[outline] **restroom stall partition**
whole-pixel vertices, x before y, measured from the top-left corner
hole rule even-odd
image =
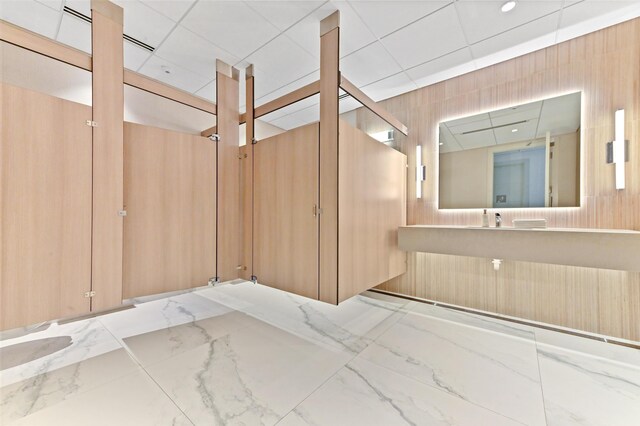
[[[406,271],[406,254],[398,249],[397,228],[406,224],[406,194],[407,160],[405,155],[381,143],[339,118],[338,93],[341,87],[405,134],[407,129],[339,75],[339,15],[337,11],[321,22],[321,55],[320,80],[257,108],[251,114],[255,118],[320,93],[320,121],[259,141],[247,140],[246,151],[252,154],[252,181],[245,179],[245,199],[253,200],[252,249],[245,244],[244,250],[252,252],[253,278],[259,283],[329,303],[337,304]],[[249,109],[253,99],[247,99]]]

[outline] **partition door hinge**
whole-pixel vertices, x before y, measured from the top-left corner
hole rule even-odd
[[[127,211],[123,209],[124,210],[119,210],[118,212],[118,216],[122,217],[126,217],[127,215]]]
[[[85,123],[88,126],[93,127],[97,127],[98,125],[96,121],[88,120],[86,120]]]
[[[94,290],[86,292],[84,294],[85,299],[86,298],[91,298],[95,296],[96,295],[96,291],[92,291]]]
[[[257,276],[253,275],[252,274],[250,278],[251,280],[254,284],[257,284]]]
[[[322,215],[322,210],[318,205],[314,204],[313,209],[313,217],[318,217],[321,213]]]
[[[208,137],[211,141],[215,142],[219,142],[220,140],[220,135],[216,133],[217,134],[213,134]]]
[[[251,140],[252,145],[254,145],[258,143],[258,140],[256,138],[252,138],[252,142]]]
[[[247,270],[245,269],[247,268],[242,265],[237,265],[236,268],[236,270]]]

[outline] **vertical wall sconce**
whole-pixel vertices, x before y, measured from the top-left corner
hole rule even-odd
[[[607,143],[607,163],[613,163],[615,166],[615,185],[616,189],[625,189],[625,162],[627,159],[627,143],[625,139],[624,128],[624,109],[620,109],[615,112],[615,141]]]
[[[416,196],[418,199],[422,198],[422,183],[425,179],[425,175],[426,171],[425,167],[422,163],[422,149],[421,145],[417,145],[416,148]]]

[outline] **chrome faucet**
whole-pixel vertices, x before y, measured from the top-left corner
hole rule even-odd
[[[495,213],[495,224],[496,228],[502,227],[501,226],[501,221],[502,221],[500,213]]]

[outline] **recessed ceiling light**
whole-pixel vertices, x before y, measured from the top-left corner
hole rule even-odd
[[[508,12],[515,8],[516,4],[516,1],[506,1],[501,7],[501,11],[504,13]]]
[[[515,128],[511,130],[513,134],[514,133],[518,131],[518,130],[519,129]]]

